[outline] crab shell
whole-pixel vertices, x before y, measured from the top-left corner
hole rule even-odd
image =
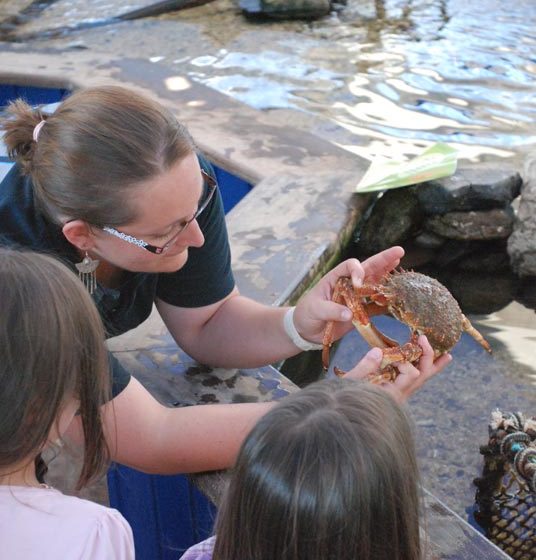
[[[434,351],[436,357],[450,351],[460,339],[463,328],[463,315],[457,302],[448,290],[438,281],[420,273],[403,271],[390,274],[377,286],[378,294],[385,297],[388,310],[397,319],[408,326],[413,333],[425,334]]]

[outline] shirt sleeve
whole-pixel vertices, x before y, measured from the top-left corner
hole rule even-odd
[[[109,508],[104,508],[103,514],[99,517],[94,528],[89,535],[86,544],[83,549],[81,560],[135,560],[135,551],[132,531],[129,525],[122,515],[116,510]]]
[[[231,267],[231,255],[221,194],[218,189],[209,205],[198,218],[198,222],[205,238],[204,246],[197,248],[190,248],[188,259],[184,267],[175,273],[159,274],[156,296],[167,303],[181,307],[200,307],[214,303],[224,298],[233,290],[235,283]],[[200,164],[206,172],[215,177],[214,170],[206,160],[200,156]]]
[[[215,536],[213,536],[208,539],[197,544],[188,549],[180,558],[179,560],[211,560],[215,543]]]
[[[131,375],[121,364],[117,358],[110,352],[108,352],[109,361],[110,365],[110,371],[112,379],[112,399],[119,395],[126,387],[130,381]]]

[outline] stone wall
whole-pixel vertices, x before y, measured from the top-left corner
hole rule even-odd
[[[527,162],[523,175],[501,163],[461,167],[452,177],[388,191],[375,197],[357,228],[350,251],[351,255],[361,259],[392,245],[402,245],[406,250],[406,256],[402,264],[403,268],[420,270],[439,279],[450,289],[467,313],[490,313],[503,307],[515,298],[536,309],[534,285],[536,277],[536,160]]]

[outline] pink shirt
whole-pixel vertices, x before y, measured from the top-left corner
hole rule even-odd
[[[134,560],[135,556],[132,532],[127,522],[118,511],[87,500],[65,495],[53,489],[0,485],[0,557],[8,559],[41,560]]]
[[[213,536],[191,547],[181,556],[179,560],[211,560],[215,543],[216,536]]]

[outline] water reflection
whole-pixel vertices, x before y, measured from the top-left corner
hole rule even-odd
[[[472,319],[477,328],[485,327],[487,337],[499,341],[501,345],[497,358],[512,363],[514,371],[523,365],[524,372],[533,384],[536,384],[536,365],[534,352],[536,340],[536,313],[532,310],[525,307],[520,303],[513,301],[503,309],[488,315]]]
[[[57,0],[21,26],[21,33],[42,33],[49,28],[63,29],[65,43],[76,35],[95,48],[109,47],[117,30],[124,39],[127,29],[138,31],[132,56],[145,56],[156,63],[176,63],[178,71],[256,108],[266,110],[299,110],[294,119],[310,131],[367,159],[401,159],[413,155],[435,141],[447,142],[459,149],[461,157],[472,160],[511,158],[517,165],[536,140],[533,126],[536,104],[533,87],[536,70],[534,54],[536,10],[533,0],[518,0],[513,7],[499,0],[483,0],[477,3],[464,0],[440,0],[421,2],[406,0],[350,0],[339,10],[316,22],[252,22],[243,16],[234,0],[218,0],[196,8],[174,12],[125,27],[111,25],[94,39],[95,31],[84,33],[81,27],[97,22],[150,3],[136,0],[126,5],[116,0],[100,0],[90,3],[80,0]],[[148,22],[180,23],[179,33],[147,37]],[[191,24],[196,24],[197,38],[193,40]],[[116,50],[126,50],[119,38]]]
[[[327,129],[331,130],[331,140],[368,159],[389,159],[417,153],[424,146],[436,141],[450,142],[459,149],[462,157],[473,160],[486,157],[512,157],[524,153],[536,140],[532,125],[536,106],[533,93],[536,65],[533,59],[535,10],[531,0],[521,0],[513,10],[500,1],[486,0],[477,5],[458,0],[418,4],[410,2],[350,2],[338,15],[310,24],[287,24],[285,28],[300,32],[300,40],[272,34],[269,52],[258,53],[259,41],[249,42],[246,30],[235,44],[226,44],[225,50],[214,57],[209,71],[199,71],[199,60],[191,60],[193,77],[246,103],[262,109],[294,108],[330,119],[331,125],[317,124],[324,137]],[[266,87],[270,84],[279,93],[266,99]],[[332,81],[326,88],[325,79]]]

